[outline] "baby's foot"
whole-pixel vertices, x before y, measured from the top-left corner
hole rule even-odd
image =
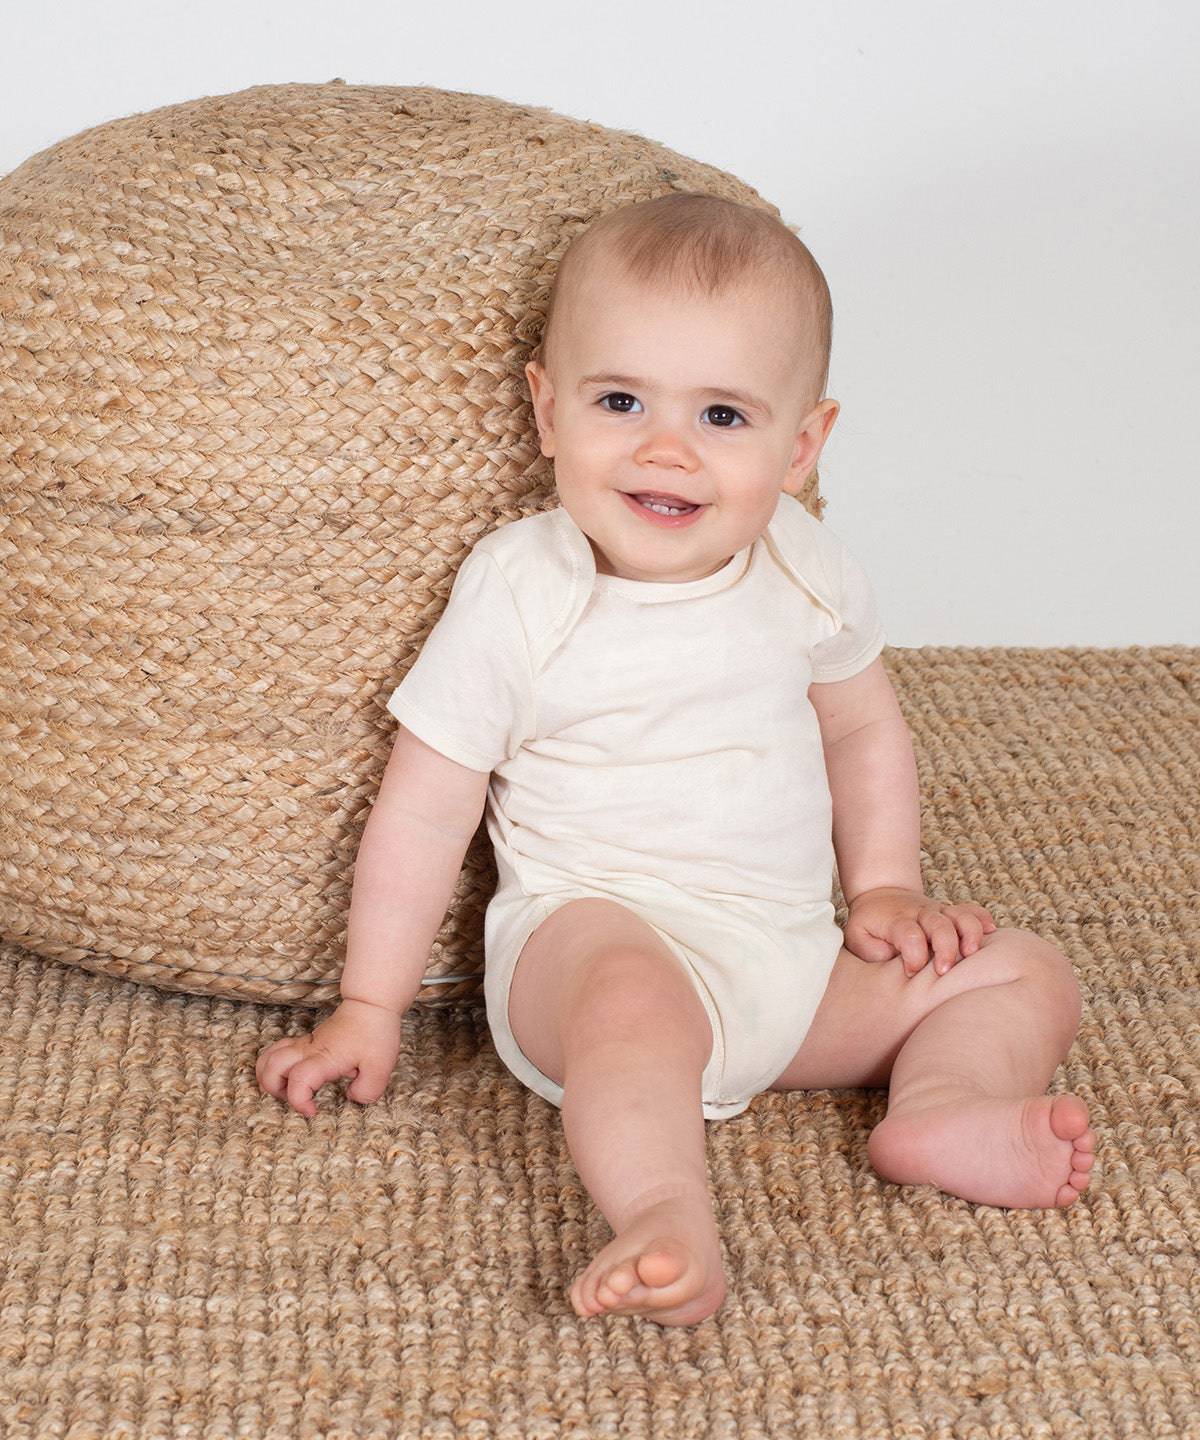
[[[946,1192],[974,1202],[1013,1208],[1070,1206],[1089,1183],[1095,1145],[1085,1104],[1077,1095],[1039,1096],[1022,1100],[988,1097],[969,1091],[960,1097],[923,1108],[888,1114],[870,1133],[867,1154],[878,1173],[897,1183],[931,1183]]]
[[[569,1294],[576,1313],[584,1317],[600,1314],[639,1314],[663,1325],[694,1325],[717,1311],[727,1294],[718,1237],[708,1198],[685,1196],[662,1199],[636,1214],[575,1280]]]

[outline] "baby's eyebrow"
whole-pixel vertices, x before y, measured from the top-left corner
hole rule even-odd
[[[719,385],[698,388],[693,392],[693,396],[715,395],[722,399],[732,400],[751,410],[755,410],[770,420],[772,413],[767,403],[759,398]],[[649,382],[635,377],[609,373],[587,375],[578,383],[581,390],[591,384],[608,384],[626,386],[631,389],[650,390],[654,388]]]

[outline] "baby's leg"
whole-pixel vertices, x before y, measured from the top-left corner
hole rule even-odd
[[[888,1113],[869,1138],[868,1154],[879,1173],[899,1183],[931,1183],[948,1192],[976,1202],[1017,1208],[1070,1205],[1089,1182],[1095,1143],[1084,1102],[1075,1095],[1046,1096],[1045,1089],[1072,1042],[1080,1020],[1080,999],[1071,967],[1058,950],[1029,931],[999,930],[984,938],[979,951],[956,964],[938,983],[983,956],[1009,974],[1008,980],[970,990],[934,1008],[912,1032],[893,1064]]]
[[[868,1138],[868,1157],[882,1176],[900,1183],[928,1183],[972,1201],[1010,1207],[1070,1205],[1088,1183],[1095,1143],[1083,1101],[1074,1095],[1047,1096],[1043,1091],[1072,1044],[1080,1016],[1079,992],[1069,963],[1056,948],[1029,931],[1001,928],[983,937],[979,949],[938,977],[931,963],[909,978],[899,958],[879,963],[865,962],[843,948],[811,1029],[793,1060],[771,1088],[785,1089],[884,1083],[890,1073],[889,1112]]]
[[[578,1314],[638,1313],[665,1325],[691,1325],[714,1313],[726,1296],[720,1249],[708,1186],[700,1081],[714,1042],[707,1016],[679,960],[650,926],[617,902],[592,897],[562,904],[538,927],[522,949],[510,988],[508,1014],[513,1035],[526,1058],[563,1089],[562,1122],[572,1158],[583,1182],[616,1235],[572,1285],[571,1301]]]

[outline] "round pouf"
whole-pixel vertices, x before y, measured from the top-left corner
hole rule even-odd
[[[461,559],[485,532],[556,504],[551,463],[540,456],[523,366],[536,351],[556,262],[575,233],[607,209],[676,189],[701,191],[778,211],[740,181],[638,136],[486,96],[420,87],[355,86],[268,85],[139,114],[91,129],[37,154],[0,181],[0,931],[37,955],[171,990],[315,1006],[337,1001],[355,854],[396,728],[384,705],[441,612]],[[479,998],[484,910],[496,879],[484,824],[479,825],[417,1000],[426,1003]]]

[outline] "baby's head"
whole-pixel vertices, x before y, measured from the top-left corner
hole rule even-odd
[[[538,358],[526,365],[543,454],[554,458],[559,499],[591,543],[599,572],[638,580],[680,582],[709,575],[766,529],[783,490],[797,495],[814,467],[840,407],[825,396],[833,319],[826,281],[809,251],[787,227],[765,211],[701,194],[676,192],[609,211],[577,236],[559,261]],[[668,494],[701,507],[690,516],[664,520],[631,497],[648,494]]]

